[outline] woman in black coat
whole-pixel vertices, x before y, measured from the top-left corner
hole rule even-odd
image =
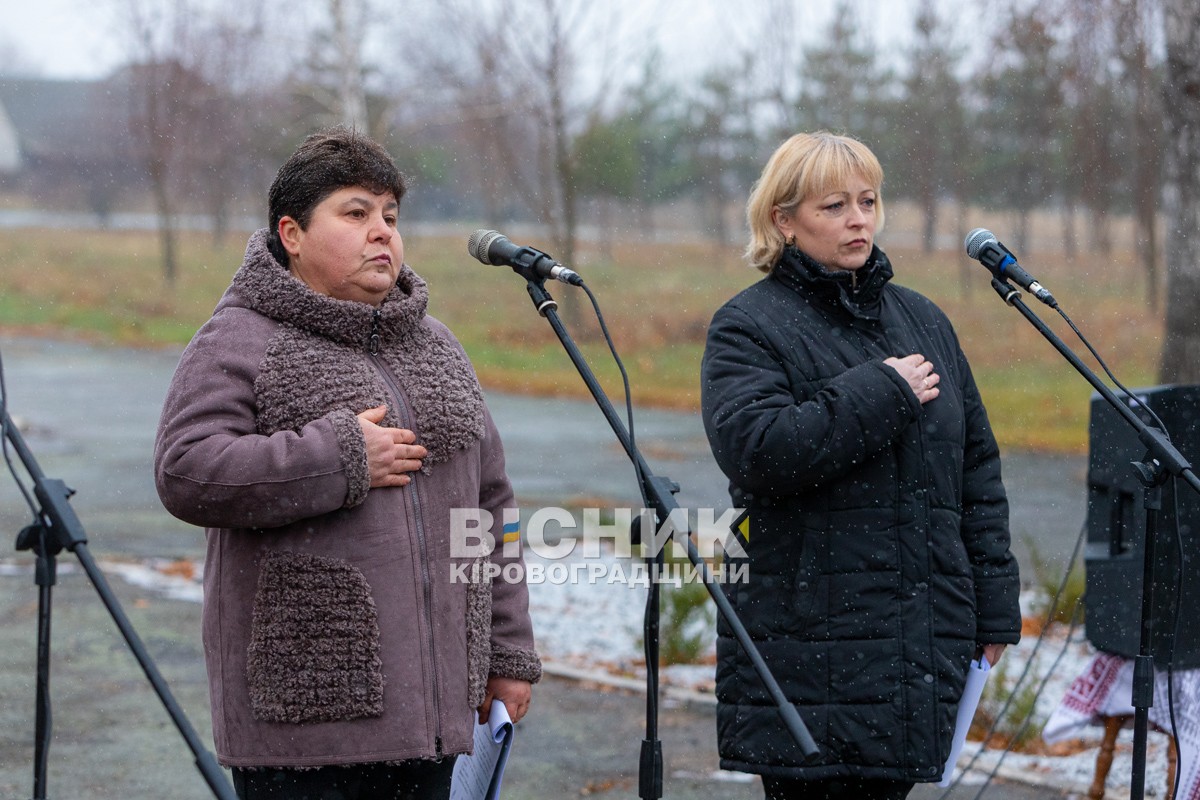
[[[892,266],[873,238],[883,223],[882,170],[872,151],[851,138],[819,133],[794,135],[773,154],[751,195],[747,210],[752,236],[747,259],[768,276],[731,299],[712,319],[702,369],[703,415],[713,454],[730,481],[734,506],[749,509],[749,580],[727,587],[736,611],[821,749],[817,761],[807,764],[746,657],[725,626],[719,626],[717,687],[721,766],[763,775],[767,798],[903,798],[915,783],[941,779],[969,661],[981,653],[993,664],[1020,633],[1018,569],[1009,547],[1008,512],[997,447],[972,375],[949,320],[930,300],[891,282]]]

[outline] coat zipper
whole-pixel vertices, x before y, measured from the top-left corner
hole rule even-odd
[[[439,761],[444,755],[441,731],[440,695],[435,643],[432,622],[432,584],[429,571],[428,548],[424,529],[417,481],[413,480],[408,487],[410,491],[414,509],[414,525],[418,545],[424,604],[423,615],[426,628],[433,690],[433,702],[435,733],[435,754]],[[373,313],[371,331],[368,343],[368,352],[373,364],[399,405],[398,416],[402,419],[410,418],[411,414],[403,394],[393,378],[390,371],[379,357],[380,335],[378,331],[381,313],[377,308]]]

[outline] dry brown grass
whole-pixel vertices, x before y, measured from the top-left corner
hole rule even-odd
[[[138,345],[183,344],[208,316],[241,258],[245,238],[239,235],[215,248],[206,234],[182,236],[180,279],[174,288],[167,287],[158,268],[158,241],[152,233],[41,230],[0,230],[0,327]],[[699,241],[672,245],[616,244],[610,261],[585,244],[575,265],[595,292],[631,378],[636,403],[692,410],[699,404],[698,368],[708,321],[722,302],[761,276],[743,265],[737,249]],[[894,263],[898,281],[925,293],[941,306],[954,323],[980,383],[998,437],[1009,446],[1084,451],[1090,387],[1030,325],[991,291],[985,270],[956,249],[930,254],[882,239]],[[505,268],[480,266],[466,254],[464,237],[407,237],[407,261],[431,283],[431,312],[452,327],[470,354],[484,383],[495,388],[540,394],[587,396],[587,391],[547,323],[535,313],[521,279]],[[1093,254],[1070,261],[1048,255],[1021,259],[1052,290],[1122,380],[1129,386],[1152,384],[1162,335],[1162,322],[1143,299],[1143,281],[1129,248],[1104,256]],[[597,374],[614,401],[620,404],[621,384],[583,293],[556,283],[550,287]],[[1040,306],[1036,310],[1078,352],[1083,352],[1057,315]],[[901,229],[894,236],[896,242],[909,241]]]

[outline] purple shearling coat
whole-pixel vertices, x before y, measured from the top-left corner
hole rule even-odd
[[[452,508],[480,508],[492,514],[494,541],[514,500],[500,441],[469,363],[450,331],[425,313],[428,296],[424,282],[405,265],[392,292],[379,308],[317,294],[295,278],[267,251],[265,230],[249,241],[245,261],[211,317],[182,355],[163,407],[155,450],[155,479],[164,506],[178,518],[207,529],[203,630],[216,750],[221,764],[242,767],[302,767],[436,758],[470,751],[474,716],[490,675],[536,681],[540,676],[523,581],[469,580],[471,557],[451,554]],[[430,453],[408,487],[371,488],[358,413],[386,403],[385,425],[411,429]],[[521,560],[498,546],[489,558],[499,567]]]

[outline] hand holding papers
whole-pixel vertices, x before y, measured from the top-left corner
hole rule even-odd
[[[988,661],[981,655],[978,660],[972,661],[968,670],[964,691],[958,707],[958,713],[949,757],[944,768],[942,779],[937,785],[941,787],[949,786],[953,776],[954,768],[962,749],[981,696],[990,668]]]
[[[460,756],[455,763],[451,792],[451,800],[494,800],[499,797],[503,773],[511,746],[514,726],[503,702],[496,698],[492,704],[488,722],[475,724],[473,754]]]

